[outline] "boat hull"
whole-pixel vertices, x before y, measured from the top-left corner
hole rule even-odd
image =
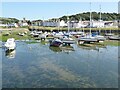
[[[59,47],[62,43],[62,41],[58,39],[54,40],[50,40],[50,46],[52,46]]]
[[[4,47],[8,50],[13,50],[17,47],[16,46],[14,38],[9,38],[11,39],[8,39],[4,46],[6,46]]]
[[[5,44],[5,48],[8,50],[13,50],[17,47],[15,45],[11,46],[6,46]]]
[[[61,42],[53,41],[55,42],[51,42],[50,45],[51,46],[59,47],[62,43]]]
[[[109,40],[120,40],[120,37],[114,37],[110,36],[112,37],[108,37]]]
[[[76,42],[72,40],[63,40],[63,43],[68,44],[74,44]]]

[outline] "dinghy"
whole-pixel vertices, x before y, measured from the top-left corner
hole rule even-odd
[[[10,50],[14,50],[16,46],[15,39],[13,38],[9,38],[5,44],[6,49]]]

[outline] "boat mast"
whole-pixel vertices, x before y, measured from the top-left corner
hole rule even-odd
[[[91,1],[90,3],[90,36],[91,34]]]
[[[58,32],[60,29],[60,19],[58,17]]]
[[[68,28],[68,34],[69,32],[69,16],[67,16]]]
[[[44,23],[45,25],[44,20],[44,16],[43,19],[43,29],[44,27]]]
[[[82,18],[80,18],[81,23],[82,25]],[[83,28],[83,33],[84,31],[84,26],[80,28]]]
[[[101,23],[101,4],[100,6],[100,16],[99,27],[99,35],[101,31],[101,25],[100,27]]]

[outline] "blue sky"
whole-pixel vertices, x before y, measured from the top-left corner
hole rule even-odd
[[[21,19],[24,17],[27,19],[33,20],[38,19],[48,19],[56,17],[60,17],[64,15],[69,15],[85,12],[90,11],[90,6],[89,2],[3,2],[2,5],[2,17],[12,17],[16,18]],[[102,7],[101,11],[104,12],[116,12],[117,14],[118,10],[118,3],[116,2],[92,2],[91,5],[92,12],[93,11],[99,12],[100,8],[99,10],[99,6],[101,3],[101,9]]]

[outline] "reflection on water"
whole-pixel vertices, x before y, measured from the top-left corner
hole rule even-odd
[[[73,46],[65,46],[57,47],[51,46],[48,48],[54,52],[64,52],[68,54],[71,52],[75,51]]]
[[[59,47],[48,46],[50,47],[48,48],[54,52],[62,52],[61,48]]]
[[[78,47],[84,49],[93,51],[91,50],[95,50],[99,52],[99,49],[106,49],[106,45],[102,44],[92,44],[94,45],[88,44],[84,44],[86,45],[78,45]]]
[[[49,44],[33,43],[29,44],[24,42],[17,42],[17,45],[15,57],[10,61],[9,58],[6,58],[6,53],[9,57],[8,53],[4,52],[4,50],[2,50],[2,58],[3,74],[2,87],[5,88],[48,88],[52,87],[65,88],[67,87],[72,88],[117,88],[118,86],[118,47],[116,46],[107,45],[103,46],[96,45],[95,47],[93,46],[80,46],[76,45],[57,47],[49,47]],[[99,51],[97,50],[95,49],[99,49]]]
[[[6,50],[5,52],[5,56],[9,58],[15,58],[16,52],[15,48],[14,50]]]

